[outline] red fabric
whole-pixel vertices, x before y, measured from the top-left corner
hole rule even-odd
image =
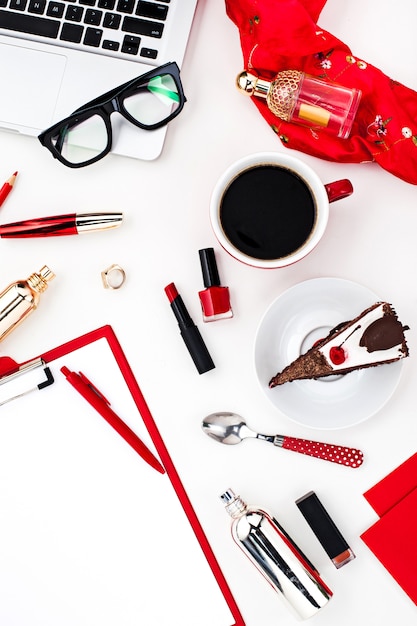
[[[252,97],[253,102],[285,146],[328,160],[349,163],[375,161],[383,168],[409,183],[417,184],[417,92],[390,78],[377,68],[356,57],[347,45],[316,24],[327,0],[226,0],[226,13],[239,29],[244,65],[242,69],[255,70],[265,78],[272,79],[278,71],[286,69],[301,70],[311,75],[348,87],[354,87],[362,91],[362,97],[350,137],[346,139],[340,139],[320,130],[313,130],[282,121],[269,111],[265,101]]]

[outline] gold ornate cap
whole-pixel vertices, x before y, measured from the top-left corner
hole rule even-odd
[[[275,79],[271,84],[267,97],[267,104],[271,111],[278,117],[288,122],[291,118],[300,83],[303,73],[297,70],[286,70],[278,73]]]
[[[284,70],[276,75],[275,79],[270,81],[258,76],[252,72],[244,71],[237,76],[236,83],[239,90],[243,93],[265,99],[270,110],[279,118],[288,121],[291,117],[294,106],[294,100],[296,99],[303,73],[297,70]]]

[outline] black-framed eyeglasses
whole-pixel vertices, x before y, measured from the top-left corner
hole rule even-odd
[[[111,151],[112,137],[111,113],[117,112],[134,125],[150,131],[164,126],[180,113],[186,100],[181,83],[179,69],[175,61],[161,66],[119,86],[84,105],[69,116],[41,133],[38,139],[58,160],[68,167],[75,168],[83,167],[98,161]]]

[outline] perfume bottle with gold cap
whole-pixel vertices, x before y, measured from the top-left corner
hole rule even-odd
[[[282,120],[306,126],[316,130],[322,129],[340,138],[349,138],[352,126],[359,104],[361,96],[361,91],[354,88],[349,88],[333,83],[324,81],[297,70],[285,70],[278,73],[273,80],[266,79],[253,72],[244,71],[237,76],[237,86],[243,93],[265,99],[268,107],[272,113]]]
[[[32,274],[25,280],[18,280],[10,284],[0,295],[0,342],[34,310],[37,308],[40,298],[40,294],[44,292],[48,286],[48,282],[55,277],[54,273],[45,265],[40,271]]]

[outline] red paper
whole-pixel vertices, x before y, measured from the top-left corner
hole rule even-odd
[[[227,15],[238,26],[243,57],[243,70],[254,70],[270,81],[280,70],[291,69],[300,70],[312,75],[350,88],[354,87],[362,90],[362,97],[349,139],[335,138],[323,130],[313,130],[283,121],[270,112],[265,101],[255,97],[251,98],[254,104],[285,146],[329,160],[341,162],[364,162],[375,161],[386,170],[412,184],[417,184],[417,93],[387,76],[380,70],[355,55],[347,45],[328,32],[320,28],[318,18],[327,0],[226,0]]]
[[[417,487],[386,513],[372,526],[362,534],[361,538],[415,604],[417,604],[417,537],[416,533],[417,525]]]
[[[417,453],[416,453],[408,459],[366,492],[365,491],[364,496],[369,503],[380,517],[384,515],[395,505],[417,487]]]

